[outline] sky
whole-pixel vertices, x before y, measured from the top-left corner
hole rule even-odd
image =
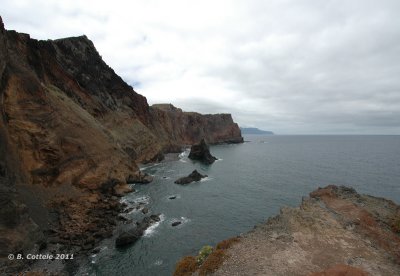
[[[159,103],[171,103],[184,110],[205,113],[231,113],[235,121],[242,127],[255,127],[281,134],[400,134],[400,1],[396,0],[323,0],[254,0],[238,1],[214,0],[122,1],[1,0],[0,12],[6,28],[30,34],[35,39],[54,39],[85,34],[92,40],[103,59],[128,83],[139,93],[145,96],[150,104]]]

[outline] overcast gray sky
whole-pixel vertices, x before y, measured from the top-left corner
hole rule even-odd
[[[150,104],[164,102],[169,102],[185,110],[206,113],[232,113],[234,120],[242,126],[253,126],[283,134],[400,134],[400,1],[378,0],[374,1],[362,0],[285,0],[275,1],[257,0],[235,1],[213,0],[123,1],[1,0],[0,13],[7,28],[31,34],[34,39],[52,39],[85,34],[91,39],[106,62],[142,95],[146,96]]]

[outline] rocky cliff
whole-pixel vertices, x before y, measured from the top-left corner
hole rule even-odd
[[[181,260],[174,275],[207,275],[306,275],[311,276],[338,275],[353,275],[357,276],[376,275],[398,275],[400,270],[400,207],[392,201],[367,195],[358,194],[355,190],[347,187],[330,185],[310,193],[310,197],[304,199],[298,208],[283,208],[278,216],[269,218],[266,223],[259,225],[252,231],[240,237],[225,241],[217,245],[216,249],[206,259],[201,266],[193,262],[194,258],[189,256]]]
[[[41,233],[57,233],[57,243],[89,248],[97,242],[86,235],[90,229],[100,238],[107,236],[115,223],[114,219],[106,220],[95,209],[118,210],[117,200],[109,198],[129,190],[126,183],[140,177],[137,163],[160,160],[164,151],[179,150],[182,145],[195,143],[204,137],[209,143],[242,142],[240,131],[229,114],[213,115],[202,115],[195,113],[187,113],[175,108],[168,110],[159,106],[149,107],[146,98],[137,93],[127,84],[104,62],[91,41],[85,36],[43,41],[32,39],[29,35],[6,30],[0,18],[0,204],[4,207],[1,214],[0,230],[5,231],[0,240],[2,251],[0,257],[4,258],[6,253],[25,251],[43,243]],[[25,225],[25,230],[13,235],[10,231],[17,229],[18,225]],[[12,216],[15,221],[6,221]]]
[[[204,115],[193,112],[184,112],[170,104],[158,104],[151,106],[150,111],[152,119],[152,128],[158,137],[162,137],[163,142],[167,146],[176,144],[180,145],[185,144],[187,145],[199,143],[203,137],[209,144],[228,143],[239,143],[243,142],[240,129],[237,124],[233,122],[232,116],[229,114],[208,114]]]

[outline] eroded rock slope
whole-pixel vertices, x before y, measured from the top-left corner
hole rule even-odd
[[[320,189],[311,193],[309,198],[305,198],[299,208],[283,208],[278,216],[269,219],[265,224],[257,226],[254,230],[243,236],[240,241],[227,250],[223,264],[211,275],[399,275],[400,269],[400,207],[389,200],[366,195],[361,195],[351,188],[332,186]]]

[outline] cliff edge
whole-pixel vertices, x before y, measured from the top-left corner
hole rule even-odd
[[[358,194],[354,189],[330,185],[312,192],[309,198],[304,198],[300,206],[296,208],[283,208],[278,216],[271,218],[265,223],[256,227],[248,233],[238,238],[220,243],[214,251],[204,260],[203,265],[197,267],[188,256],[178,264],[175,275],[237,275],[311,275],[315,276],[332,275],[398,275],[400,268],[400,207],[391,201],[371,196]]]

